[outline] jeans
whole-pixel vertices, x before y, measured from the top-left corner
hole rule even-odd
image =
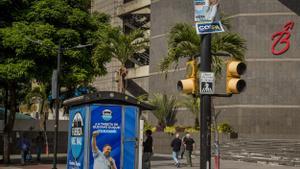
[[[178,158],[180,151],[177,152],[173,151],[172,154],[173,159],[177,165],[179,163]]]
[[[143,167],[141,168],[146,169],[150,169],[151,167],[151,158],[153,153],[151,152],[144,152],[143,155]]]
[[[186,150],[185,154],[186,152],[187,164],[187,165],[192,166],[192,158],[191,160],[192,151],[190,150]]]

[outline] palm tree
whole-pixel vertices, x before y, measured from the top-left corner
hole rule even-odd
[[[149,40],[145,36],[144,30],[137,29],[133,31],[128,34],[123,33],[119,28],[113,28],[109,27],[103,31],[99,32],[98,37],[98,42],[96,42],[97,46],[93,52],[93,62],[96,68],[104,68],[97,64],[103,62],[99,62],[104,58],[115,58],[121,62],[121,66],[118,72],[119,77],[118,82],[118,88],[119,92],[125,93],[125,78],[127,74],[127,70],[124,64],[133,57],[135,53],[143,52],[144,50],[148,48],[149,44],[148,45]]]
[[[181,102],[182,106],[183,106],[189,110],[189,111],[193,113],[196,118],[195,119],[194,127],[197,128],[199,127],[199,121],[200,105],[200,98],[198,97],[185,96],[182,100]]]
[[[195,29],[192,25],[185,23],[179,23],[172,27],[169,35],[168,44],[169,45],[168,54],[162,61],[160,65],[161,70],[164,71],[168,69],[172,63],[178,64],[179,59],[184,58],[192,58],[200,54],[201,46],[200,48],[201,43],[201,39],[199,35],[198,36]],[[238,60],[244,60],[244,56],[246,49],[245,40],[241,38],[238,34],[229,32],[221,33],[212,35],[212,47],[211,47],[213,58],[213,65],[212,70],[219,76],[222,70],[223,60],[213,55],[219,52],[228,54],[232,57]]]
[[[47,86],[41,83],[39,84],[33,88],[32,89],[25,97],[25,103],[26,103],[28,107],[35,102],[39,105],[38,116],[38,117],[40,124],[40,130],[43,131],[45,139],[45,145],[47,150],[48,150],[47,130],[46,125],[46,121],[47,121],[50,107],[51,107],[47,97],[46,87]],[[47,153],[49,152],[45,152]]]
[[[153,111],[153,113],[158,120],[158,122],[159,126],[163,128],[167,126],[172,126],[175,124],[176,120],[176,115],[178,107],[178,105],[176,97],[172,96],[168,96],[165,94],[155,94],[154,93],[153,98],[150,99],[149,103],[157,108]]]

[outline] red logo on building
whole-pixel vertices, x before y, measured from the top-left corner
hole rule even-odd
[[[290,45],[290,38],[291,34],[290,32],[293,28],[294,27],[294,23],[293,21],[289,21],[284,27],[282,31],[277,32],[272,35],[273,44],[272,45],[272,53],[275,55],[280,55],[284,53],[289,49]],[[284,46],[280,49],[277,49],[277,47],[280,43],[280,46]]]

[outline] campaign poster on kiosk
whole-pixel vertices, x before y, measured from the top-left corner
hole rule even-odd
[[[84,106],[80,107],[77,107],[71,108],[70,113],[69,127],[68,144],[67,169],[83,169],[84,167],[84,144],[85,126],[86,110]]]
[[[101,105],[93,104],[91,107],[90,132],[90,140],[89,165],[89,169],[120,169],[121,155],[121,134],[122,112],[122,106],[112,105]]]

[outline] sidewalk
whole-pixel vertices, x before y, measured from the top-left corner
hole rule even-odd
[[[299,169],[299,166],[297,167],[282,166],[266,164],[253,163],[238,161],[225,160],[221,160],[221,169]],[[155,155],[152,161],[152,165],[151,169],[176,169],[170,156],[168,155]],[[33,164],[31,165],[22,166],[18,165],[12,165],[10,166],[0,165],[0,169],[52,169],[52,164]],[[200,157],[198,156],[194,156],[193,161],[194,166],[192,167],[188,167],[184,165],[185,161],[185,159],[181,160],[182,164],[183,162],[181,169],[199,169],[200,167],[199,161]],[[67,165],[63,164],[58,164],[57,167],[59,169],[65,169]],[[213,164],[213,159],[212,162]],[[212,168],[213,169],[213,165]]]
[[[254,163],[239,161],[225,160],[221,160],[221,165],[220,169],[299,169],[300,167],[300,166],[297,167],[283,166],[268,164],[258,163]],[[153,159],[151,164],[151,169],[177,169],[174,165],[174,163],[172,159],[171,161],[171,156],[167,155],[156,155]],[[200,167],[200,157],[198,156],[193,156],[192,160],[193,162],[193,167],[188,167],[185,165],[186,161],[185,159],[179,159],[182,164],[181,169],[199,169]],[[214,160],[212,159],[211,161],[212,165],[212,169],[214,168]]]

